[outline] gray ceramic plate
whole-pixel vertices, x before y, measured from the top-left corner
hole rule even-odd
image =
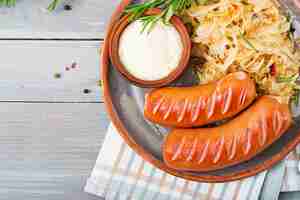
[[[143,115],[144,95],[146,90],[135,86],[131,84],[125,79],[116,70],[109,62],[107,44],[105,44],[102,57],[104,89],[105,102],[110,116],[114,124],[127,143],[144,158],[159,168],[167,172],[177,176],[192,180],[210,182],[219,182],[230,181],[248,177],[256,174],[269,168],[284,158],[289,152],[293,150],[300,141],[300,117],[297,113],[298,108],[294,108],[295,122],[292,128],[270,147],[251,160],[237,165],[220,170],[204,173],[181,172],[171,169],[164,165],[162,160],[161,145],[167,130],[149,122],[145,119]],[[174,85],[189,85],[193,84],[191,72],[187,71]],[[114,21],[120,11],[130,0],[124,0],[118,8],[112,19]],[[295,21],[295,26],[298,30],[300,36],[300,26]],[[289,5],[293,11],[297,11],[289,0]]]

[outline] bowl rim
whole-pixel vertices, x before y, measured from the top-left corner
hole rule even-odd
[[[169,84],[177,79],[184,71],[188,66],[188,64],[191,52],[191,42],[188,31],[183,23],[179,17],[173,16],[170,20],[171,24],[174,26],[178,33],[179,33],[182,45],[182,50],[181,57],[178,64],[175,69],[170,72],[167,76],[161,79],[157,80],[146,80],[140,79],[131,74],[122,63],[120,59],[118,50],[119,48],[120,38],[123,32],[126,28],[131,22],[129,19],[130,15],[126,15],[121,17],[119,21],[113,26],[112,34],[110,35],[108,40],[109,42],[109,52],[112,64],[116,67],[119,72],[132,83],[138,86],[146,88],[161,87]],[[145,12],[144,15],[152,15],[161,13],[161,10],[153,8]]]
[[[108,75],[110,64],[108,39],[112,33],[113,24],[117,22],[122,12],[126,6],[130,4],[134,0],[122,0],[116,9],[111,18],[108,26],[105,40],[104,40],[100,63],[102,68],[102,75],[101,75],[103,82],[104,101],[107,112],[118,133],[131,148],[145,160],[149,162],[153,165],[161,170],[170,174],[174,176],[188,180],[200,182],[213,183],[220,183],[239,180],[245,178],[253,176],[270,168],[285,158],[300,142],[300,132],[295,139],[282,149],[280,153],[274,155],[269,159],[256,165],[256,166],[251,169],[245,169],[238,172],[234,172],[230,174],[221,176],[211,175],[205,175],[201,174],[196,176],[172,169],[167,166],[161,161],[156,159],[152,154],[148,152],[144,149],[131,137],[129,133],[126,129],[123,123],[115,111],[111,96],[111,92],[109,88],[109,73]]]

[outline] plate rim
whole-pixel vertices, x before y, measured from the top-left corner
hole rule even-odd
[[[109,77],[108,75],[110,63],[109,52],[109,48],[108,41],[112,34],[113,25],[118,20],[121,15],[121,13],[127,5],[128,5],[135,0],[121,0],[120,4],[118,5],[116,9],[113,13],[108,24],[105,38],[103,42],[101,55],[100,56],[100,66],[102,73],[100,77],[102,77],[103,86],[104,102],[106,110],[118,133],[131,148],[139,155],[145,160],[149,162],[153,165],[161,170],[170,174],[174,176],[188,180],[200,182],[215,183],[220,183],[239,180],[250,177],[269,169],[276,164],[284,159],[300,142],[300,132],[296,137],[296,138],[286,145],[279,153],[274,155],[269,159],[256,165],[256,166],[250,169],[245,169],[238,172],[234,172],[227,175],[218,176],[214,175],[201,175],[195,176],[187,173],[172,169],[165,165],[162,161],[158,160],[149,152],[144,149],[132,138],[115,111],[110,92],[109,87]]]

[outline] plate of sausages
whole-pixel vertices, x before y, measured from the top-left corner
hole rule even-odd
[[[144,17],[135,19],[132,13],[136,14],[142,6],[146,6],[156,1],[137,1],[123,0],[117,8],[111,19],[102,51],[101,59],[104,99],[108,114],[119,133],[130,147],[144,159],[165,172],[189,180],[204,182],[224,182],[242,179],[259,173],[270,168],[280,161],[300,143],[300,107],[293,102],[298,93],[298,71],[296,76],[289,65],[285,68],[279,68],[280,56],[286,56],[286,52],[282,54],[266,50],[262,47],[244,31],[235,33],[230,32],[223,49],[218,47],[214,48],[214,54],[220,53],[220,49],[224,50],[224,62],[217,63],[213,69],[212,64],[214,58],[210,52],[205,54],[203,44],[208,45],[211,38],[206,40],[205,27],[196,26],[192,32],[189,26],[175,10],[168,24],[151,21],[147,23],[158,23],[147,30],[145,20],[151,20],[157,16],[164,17],[164,10],[169,8],[162,3],[158,5],[158,10],[154,5],[150,5],[149,11],[145,9]],[[192,4],[187,4],[184,11],[195,18],[195,12],[199,21],[204,14],[202,7],[196,7]],[[195,70],[193,60],[195,56],[200,54],[198,50],[195,54],[194,46],[201,50],[201,55],[205,55],[205,60],[199,58],[202,67]],[[220,18],[221,12],[217,5],[224,1],[220,1],[205,5],[201,5],[208,11],[212,6],[212,12],[217,12]],[[261,10],[255,8],[256,14],[252,20],[257,20],[261,12],[265,12],[263,6],[269,6],[269,0],[264,0]],[[256,54],[251,61],[244,65],[238,52],[242,52],[242,56]],[[228,8],[233,8],[235,12],[239,12],[239,1],[232,0]],[[138,55],[139,59],[134,62],[130,60],[135,48],[139,50]],[[208,77],[207,73],[219,68],[227,65],[226,71],[219,71]],[[173,68],[159,72],[160,66],[174,64]],[[292,62],[294,54],[287,55],[288,63],[300,63],[300,59]],[[169,62],[168,59],[180,56],[177,62]],[[142,62],[146,62],[147,69],[143,69]],[[299,27],[293,27],[296,36]],[[144,32],[134,33],[142,27]],[[216,17],[210,13],[204,13],[208,16]],[[156,65],[150,71],[151,63]],[[209,35],[214,35],[213,31],[209,30]],[[147,52],[147,56],[143,57],[143,51]],[[168,60],[160,56],[165,54]],[[162,48],[155,50],[152,54],[151,49]],[[258,76],[258,71],[264,75]],[[194,38],[195,32],[199,34]],[[133,45],[126,46],[129,42]],[[268,87],[273,80],[273,85]],[[202,33],[197,32],[201,28]],[[139,65],[141,69],[136,70]],[[152,62],[153,58],[158,59]]]

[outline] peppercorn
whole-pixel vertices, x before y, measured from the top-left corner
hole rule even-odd
[[[91,93],[91,90],[87,89],[84,89],[83,92],[84,94],[88,94]]]
[[[64,6],[64,10],[68,11],[72,10],[72,6],[68,4],[67,4],[65,5]]]
[[[77,65],[76,61],[75,63],[74,61],[71,65],[71,68],[75,69]]]
[[[275,76],[276,74],[276,68],[275,64],[272,64],[270,67],[270,72],[272,76]]]
[[[102,87],[103,83],[102,85],[102,80],[99,80],[98,82],[98,86]]]
[[[63,76],[59,73],[55,73],[54,76],[54,78],[59,79]]]

